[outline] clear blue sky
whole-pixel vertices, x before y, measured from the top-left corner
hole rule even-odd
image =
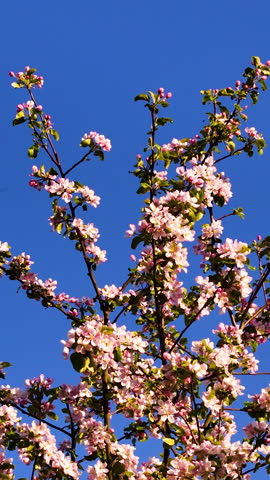
[[[101,246],[108,250],[109,262],[100,268],[99,279],[101,284],[120,284],[124,280],[130,253],[129,242],[123,236],[129,222],[135,223],[138,217],[140,204],[135,194],[136,182],[128,173],[134,163],[135,155],[141,152],[145,142],[149,121],[142,104],[135,104],[132,99],[136,94],[162,86],[173,92],[172,105],[168,113],[176,121],[163,132],[159,142],[166,143],[174,137],[182,138],[192,136],[201,128],[203,117],[199,90],[233,85],[249,62],[252,55],[259,55],[264,62],[270,58],[269,35],[270,0],[237,2],[230,0],[225,1],[137,0],[98,0],[26,2],[16,1],[1,3],[0,37],[2,48],[0,71],[1,121],[1,178],[0,182],[1,216],[0,239],[12,245],[14,254],[26,251],[35,259],[34,270],[43,278],[51,277],[59,280],[59,290],[81,296],[91,294],[82,263],[72,249],[72,244],[51,233],[47,221],[50,212],[46,194],[37,192],[27,186],[32,162],[27,158],[26,151],[31,142],[29,130],[23,126],[14,128],[10,125],[18,103],[26,100],[26,92],[13,90],[9,85],[8,70],[19,71],[26,65],[34,66],[45,78],[44,90],[37,92],[39,101],[52,116],[56,129],[60,131],[59,153],[68,166],[80,158],[79,141],[84,133],[94,129],[110,138],[114,147],[103,163],[87,163],[74,176],[89,185],[102,197],[101,207],[88,213],[101,231]],[[71,381],[69,365],[62,361],[60,339],[66,336],[67,322],[53,311],[44,311],[38,303],[27,300],[22,293],[16,293],[17,285],[2,278],[0,285],[1,317],[0,358],[14,363],[7,380],[14,385],[22,385],[24,378],[35,376],[42,372],[55,378],[57,382]],[[258,234],[269,235],[269,148],[262,157],[231,159],[223,168],[232,180],[234,195],[231,207],[245,206],[246,220],[228,224],[227,235],[251,242]],[[270,129],[269,114],[270,92],[261,96],[261,101],[250,113],[249,126],[254,126],[265,134],[266,141],[270,144]]]

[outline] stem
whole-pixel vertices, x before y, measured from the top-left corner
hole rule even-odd
[[[73,420],[71,413],[69,404],[67,403],[66,402],[66,407],[68,411],[68,414],[70,419],[71,437],[71,457],[72,461],[76,461],[76,432]]]
[[[240,408],[226,407],[224,407],[224,411],[241,411],[245,412],[246,411]]]
[[[154,290],[155,306],[157,321],[157,326],[160,345],[160,348],[162,364],[165,365],[166,361],[164,357],[164,354],[166,350],[165,342],[164,323],[162,315],[160,311],[160,306],[158,300],[158,290],[156,276],[156,268],[157,262],[156,264],[155,243],[153,239],[152,241],[153,259],[153,282]]]
[[[31,478],[30,480],[34,480],[35,469],[38,458],[38,452],[37,452],[34,460],[32,469]]]
[[[116,323],[117,321],[124,312],[128,309],[129,305],[129,304],[125,306],[124,306],[116,316],[114,319],[114,320],[111,321],[112,324]]]
[[[102,398],[103,413],[103,418],[104,426],[108,427],[109,430],[110,424],[110,412],[109,407],[108,392],[109,394],[106,378],[106,374],[104,370],[101,377],[102,381],[103,399]],[[109,480],[113,480],[111,467],[112,463],[111,452],[111,447],[109,442],[105,442],[105,446],[107,463],[109,472],[108,471],[108,476]]]
[[[151,244],[152,248],[153,260],[153,278],[154,296],[155,306],[157,325],[158,334],[160,346],[161,360],[163,365],[167,364],[164,355],[166,348],[165,341],[164,322],[159,303],[158,296],[157,273],[156,245],[154,239],[152,239]],[[150,202],[152,202],[155,194],[155,191],[153,187],[153,183],[155,160],[155,136],[157,128],[156,127],[156,109],[155,105],[152,105],[151,112],[151,145],[150,168],[150,180],[151,184],[150,197]]]
[[[57,166],[60,166],[60,160],[52,141],[50,136],[47,132],[44,121],[42,115],[40,115],[44,130],[46,138],[50,146],[53,153],[55,159],[54,162]],[[32,101],[33,101],[36,107],[37,107],[37,103],[32,92],[30,88],[27,88],[28,91]],[[50,157],[51,159],[51,156]]]
[[[216,292],[215,292],[212,297],[208,298],[204,304],[200,309],[195,316],[186,327],[182,330],[170,349],[169,352],[171,353],[175,347],[179,342],[184,334],[197,319],[200,314],[203,310],[205,308],[213,301],[215,296]]]
[[[207,151],[204,156],[203,163],[212,152],[213,148],[217,146],[219,143],[219,138],[218,136],[215,138],[212,137],[212,138],[209,143],[209,147]],[[231,114],[228,118],[224,123],[224,131],[227,126],[236,113],[237,109],[236,106],[235,107]],[[216,163],[227,157],[232,156],[232,154],[231,153],[224,157],[223,157],[215,162]],[[242,99],[238,97],[236,105],[239,105]],[[216,115],[216,103],[214,103],[214,115]],[[214,135],[215,131],[212,126],[212,135]]]
[[[259,315],[267,308],[269,309],[269,301],[268,303],[259,308],[250,318],[245,321],[247,322],[241,323],[240,327],[243,329],[254,319]]]
[[[264,272],[258,282],[256,286],[250,296],[247,304],[242,315],[242,319],[240,325],[241,328],[243,328],[264,309],[267,305],[265,305],[258,310],[254,315],[245,322],[244,323],[245,316],[248,312],[249,309],[257,295],[261,287],[264,283],[267,277],[270,272],[270,264],[268,264]]]
[[[199,422],[197,414],[197,410],[198,408],[196,402],[195,397],[193,392],[191,392],[191,398],[194,406],[195,418],[197,427],[198,435],[199,444],[201,440],[201,435]]]
[[[223,160],[227,158],[231,157],[237,154],[238,153],[243,152],[246,147],[247,146],[240,148],[236,150],[232,153],[225,155],[222,157],[216,160],[215,160],[214,164],[218,163]]]
[[[263,375],[270,375],[270,372],[253,372],[255,373],[251,372],[234,372],[234,375],[248,375],[252,376]]]
[[[168,468],[168,464],[170,455],[170,448],[164,446],[163,453],[163,465],[164,475],[166,476]],[[168,420],[166,420],[164,427],[164,434],[167,435],[165,436],[170,435],[170,428],[168,424]]]
[[[56,430],[61,432],[62,433],[71,437],[72,437],[71,433],[70,433],[63,428],[59,427],[44,419],[40,418],[41,417],[36,415],[28,412],[18,405],[10,402],[6,403],[3,402],[3,404],[10,405],[18,410],[22,413],[32,418],[34,418],[47,425]]]
[[[69,173],[75,168],[86,160],[88,156],[92,153],[92,149],[90,149],[84,156],[71,167],[67,170],[66,171],[63,175],[65,178],[68,173]]]
[[[263,272],[263,267],[261,259],[258,253],[258,250],[257,253],[259,266],[259,270],[262,276]],[[264,297],[265,303],[267,303],[268,302],[266,290],[265,284],[264,281],[262,285]]]

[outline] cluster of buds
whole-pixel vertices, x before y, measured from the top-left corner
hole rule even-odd
[[[32,100],[26,101],[28,102],[18,104],[17,107],[17,114],[16,118],[21,118],[22,116],[22,111],[24,115],[25,113],[30,117],[33,119],[37,119],[36,115],[42,115],[43,113],[43,106],[41,105],[36,105]],[[53,125],[51,120],[51,116],[47,114],[43,114],[43,123],[45,128],[48,129],[52,128]]]
[[[53,382],[53,379],[51,378],[45,378],[44,374],[41,374],[37,377],[35,377],[31,379],[26,379],[25,381],[25,385],[29,387],[35,386],[42,387],[45,389],[49,389],[51,386]]]
[[[172,97],[172,93],[170,92],[165,93],[165,91],[163,87],[160,87],[158,90],[158,94],[160,99],[165,98],[163,99],[168,99]]]
[[[36,87],[40,88],[44,85],[44,80],[42,76],[35,75],[36,69],[26,66],[23,73],[22,71],[16,73],[12,71],[9,72],[9,76],[15,78],[17,82],[13,82],[12,85],[15,88],[24,88],[22,87],[31,88]]]
[[[30,115],[33,109],[34,109],[39,112],[42,112],[43,108],[42,105],[35,105],[33,101],[31,100],[24,103],[18,104],[17,107],[17,112],[20,112],[26,110],[28,111],[26,112]]]

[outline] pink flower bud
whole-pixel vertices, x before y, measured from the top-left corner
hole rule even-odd
[[[30,180],[28,183],[30,187],[31,187],[35,188],[40,191],[43,188],[42,183],[41,185],[38,181],[34,180]]]
[[[239,80],[238,79],[235,83],[235,87],[237,88],[241,85],[241,81]]]
[[[266,63],[267,66],[270,66],[270,61],[269,59]]]
[[[15,77],[16,76],[14,72],[13,71],[9,71],[9,76],[11,77]]]
[[[166,95],[166,98],[171,98],[172,96],[172,92],[168,92]]]
[[[160,94],[164,93],[164,88],[160,87],[158,90],[159,95]]]

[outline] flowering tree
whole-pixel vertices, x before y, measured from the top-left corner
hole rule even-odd
[[[93,223],[87,223],[88,208],[98,207],[100,199],[92,189],[69,177],[78,166],[93,157],[101,159],[111,148],[110,140],[94,131],[84,135],[80,144],[85,153],[69,169],[62,163],[55,146],[60,134],[53,128],[52,119],[38,103],[32,91],[43,86],[43,79],[30,67],[19,73],[10,72],[14,88],[24,88],[29,96],[27,101],[18,105],[13,125],[27,124],[32,132],[32,142],[27,155],[35,160],[42,150],[49,164],[32,167],[30,186],[47,193],[52,202],[52,214],[49,220],[52,230],[74,242],[76,248],[82,255],[93,293],[92,298],[76,298],[66,293],[57,293],[57,282],[51,279],[41,280],[31,268],[32,262],[28,254],[12,256],[8,242],[0,242],[0,272],[18,283],[30,299],[39,300],[43,306],[57,310],[69,320],[71,327],[63,344],[63,354],[78,374],[78,384],[53,386],[53,379],[43,376],[26,380],[24,390],[2,385],[0,391],[0,475],[2,480],[15,478],[13,461],[8,452],[16,449],[22,462],[29,466],[29,480],[43,479],[136,480],[200,480],[248,480],[254,472],[264,467],[270,474],[270,386],[266,387],[235,409],[234,403],[243,393],[242,375],[259,375],[259,362],[255,355],[258,345],[266,342],[269,336],[269,290],[267,280],[270,270],[270,237],[259,238],[250,245],[231,238],[223,238],[222,220],[231,215],[244,216],[241,208],[220,214],[220,208],[227,205],[232,195],[230,180],[218,168],[221,161],[242,154],[262,153],[266,142],[254,127],[242,126],[247,120],[246,109],[249,103],[256,104],[260,89],[266,90],[265,81],[270,74],[270,61],[263,65],[258,57],[252,57],[252,64],[233,88],[202,91],[203,104],[208,104],[208,122],[194,138],[175,139],[161,147],[156,141],[157,131],[172,119],[158,115],[168,104],[171,93],[159,88],[157,93],[139,94],[134,100],[144,102],[150,114],[151,126],[143,155],[138,155],[133,173],[139,181],[138,193],[144,197],[142,216],[137,225],[130,224],[126,234],[132,241],[134,268],[129,270],[123,285],[98,285],[95,274],[99,264],[106,261],[106,251],[98,247],[99,231]],[[205,322],[210,314],[217,310],[224,316],[213,332],[216,340],[191,338],[190,327],[196,322]],[[152,438],[160,439],[158,455],[141,464],[136,454],[136,442],[146,442]],[[189,287],[184,280],[192,253],[201,257],[200,272]],[[232,413],[237,409],[248,420],[240,439],[235,441],[236,421]],[[125,418],[122,432],[116,435],[111,425],[115,416]],[[132,316],[138,327],[130,332],[124,323]],[[9,364],[4,361],[0,365],[2,379]]]

